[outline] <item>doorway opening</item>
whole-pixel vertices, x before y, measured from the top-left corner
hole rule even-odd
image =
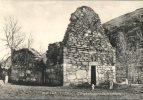
[[[96,84],[96,67],[97,66],[93,65],[91,67],[91,84],[97,85]]]

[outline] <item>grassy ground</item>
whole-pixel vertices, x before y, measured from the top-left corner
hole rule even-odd
[[[7,84],[3,86],[1,86],[0,93],[0,98],[3,99],[87,99],[85,100],[89,99],[104,100],[143,100],[143,85],[139,85],[137,86],[135,85],[127,88],[126,86],[115,86],[115,89],[111,90],[108,89],[103,87],[96,87],[96,89],[94,90],[92,90],[88,87],[57,87],[39,86],[29,86],[15,85]]]

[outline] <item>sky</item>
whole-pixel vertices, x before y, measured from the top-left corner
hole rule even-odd
[[[66,30],[68,26],[71,13],[73,13],[78,7],[83,6],[88,6],[92,8],[99,16],[101,20],[101,23],[104,23],[112,19],[135,10],[143,7],[143,1],[75,1],[77,0],[71,1],[66,1],[62,0],[58,1],[59,0],[54,1],[44,0],[16,0],[0,0],[0,39],[5,37],[4,36],[3,28],[4,24],[4,18],[11,16],[18,20],[20,26],[22,26],[22,33],[23,31],[26,35],[26,39],[27,38],[31,35],[33,39],[32,49],[33,48],[40,52],[46,52],[47,49],[48,51],[48,44],[56,42],[62,41]],[[3,57],[5,58],[10,49],[6,49],[5,44],[6,43],[0,40],[0,61]]]

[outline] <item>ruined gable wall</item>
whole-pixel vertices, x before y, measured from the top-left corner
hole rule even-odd
[[[98,16],[91,8],[87,7],[79,7],[71,16],[70,21],[71,21],[68,27],[63,41],[64,45],[63,52],[63,60],[64,80],[64,85],[75,84],[79,84],[86,83],[86,82],[90,83],[91,80],[90,73],[91,75],[90,70],[91,62],[96,62],[97,72],[98,73],[97,77],[99,77],[98,80],[99,81],[105,81],[106,74],[104,74],[108,71],[113,71],[112,67],[115,62],[115,52],[110,44],[108,40],[104,34],[104,31],[101,25],[100,20]],[[115,67],[114,69],[114,77],[115,75]]]
[[[56,42],[58,43],[49,44],[48,48],[47,55],[46,54],[48,61],[47,59],[46,68],[46,74],[45,78],[46,76],[45,82],[46,80],[46,85],[52,86],[61,85],[63,84],[63,44],[60,42]]]
[[[10,79],[10,81],[14,83],[25,84],[41,84],[43,83],[42,76],[43,67],[44,67],[42,62],[39,62],[41,61],[35,59],[35,54],[32,53],[34,52],[30,52],[29,49],[24,48],[26,49],[22,49],[15,51],[14,52],[12,58],[12,62],[13,64],[11,68]]]

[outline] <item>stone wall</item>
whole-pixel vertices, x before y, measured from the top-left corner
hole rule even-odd
[[[86,83],[90,83],[91,81],[91,65],[95,65],[96,67],[96,79],[97,83],[102,83],[106,81],[112,79],[115,83],[115,65],[114,67],[115,61],[115,51],[111,45],[106,35],[104,34],[104,30],[101,24],[99,16],[90,8],[85,6],[83,6],[78,8],[75,12],[71,14],[70,22],[64,37],[63,41],[58,43],[50,44],[48,48],[47,55],[48,60],[47,61],[47,77],[48,83],[46,84],[54,84],[59,85],[62,81],[63,85],[74,85]],[[105,77],[108,76],[110,77]]]
[[[12,58],[12,65],[10,69],[10,82],[22,84],[43,84],[44,78],[43,80],[44,74],[44,70],[45,66],[42,61],[40,57],[41,57],[39,53],[33,49],[24,48],[16,51],[14,51]]]
[[[72,84],[75,85],[86,83],[91,83],[91,65],[95,65],[97,70],[96,71],[96,80],[97,86],[100,83],[104,83],[105,81],[112,80],[112,78],[114,82],[116,81],[116,77],[115,66],[113,66],[113,63],[116,61],[111,62],[111,59],[114,60],[114,58],[112,54],[104,54],[106,53],[89,52],[84,49],[79,49],[76,52],[76,48],[71,48],[67,49],[65,46],[64,51],[64,65],[63,63],[64,71],[64,85],[68,85]],[[110,80],[107,76],[108,73],[110,78]],[[111,55],[111,58],[107,57],[106,56],[108,56]],[[103,59],[104,55],[105,57],[104,61]]]
[[[61,65],[59,64],[55,64],[57,65],[52,65],[47,67],[46,70],[46,81],[45,79],[46,83],[45,85],[52,86],[62,86],[63,84],[63,67],[61,63]]]
[[[104,33],[104,30],[101,24],[99,16],[91,8],[84,6],[77,8],[77,10],[73,13],[72,14],[70,20],[70,24],[69,24],[63,41],[64,45],[64,49],[63,54],[64,58],[63,59],[64,81],[64,85],[75,84],[79,84],[86,83],[86,82],[90,83],[91,79],[91,70],[90,68],[92,64],[96,66],[96,79],[97,83],[103,82],[107,79],[105,77],[107,73],[107,70],[114,78],[114,82],[115,80],[115,70],[114,66],[115,60],[115,51],[112,47],[107,37]]]
[[[46,66],[47,64],[46,69],[46,78],[45,76],[46,85],[51,86],[57,86],[61,85],[59,86],[63,85],[63,46],[62,42],[59,42],[51,44],[48,46],[47,56],[46,54],[48,60],[47,61]]]
[[[42,71],[41,70],[29,69],[31,70],[26,69],[28,70],[20,68],[16,66],[13,66],[11,73],[11,77],[10,75],[11,82],[15,83],[24,84],[43,84],[42,76],[43,77],[42,75]]]

